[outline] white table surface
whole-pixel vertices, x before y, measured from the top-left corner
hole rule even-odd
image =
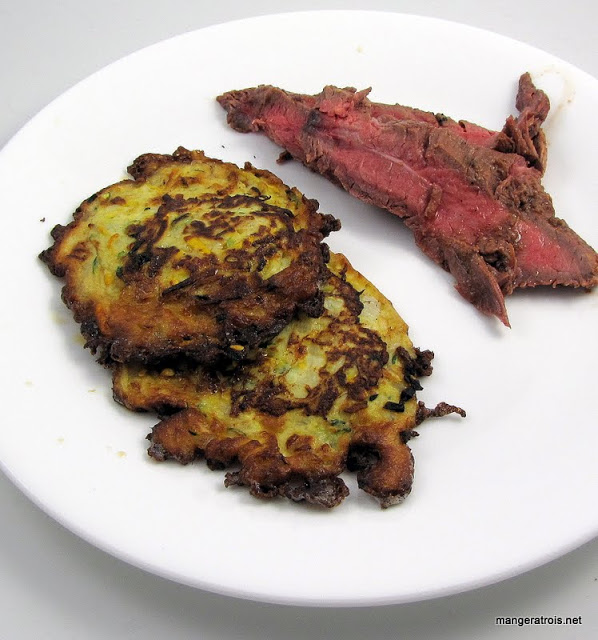
[[[354,609],[334,609],[280,606],[244,601],[207,593],[170,582],[127,565],[84,542],[42,513],[0,473],[0,640],[152,638],[222,640],[242,638],[247,640],[323,638],[338,640],[409,638],[427,640],[523,638],[527,639],[574,638],[585,640],[598,638],[598,539],[527,574],[472,592],[414,604]],[[308,0],[294,1],[255,0],[245,3],[232,0],[118,0],[62,0],[47,3],[42,0],[0,0],[0,147],[53,98],[89,74],[131,52],[177,34],[237,18],[287,11],[323,9],[363,9],[393,11],[438,17],[473,25],[521,40],[563,58],[598,78],[598,10],[594,0],[526,0],[492,3],[475,0],[343,0]],[[580,626],[496,626],[495,616],[581,616]]]

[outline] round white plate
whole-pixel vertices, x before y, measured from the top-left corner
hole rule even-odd
[[[7,475],[47,513],[89,542],[126,561],[167,578],[223,594],[278,603],[351,606],[413,601],[467,590],[519,574],[575,548],[598,534],[598,436],[595,394],[597,295],[574,291],[529,291],[508,298],[511,330],[480,314],[455,293],[451,277],[421,254],[398,218],[360,203],[296,163],[275,164],[280,150],[259,134],[242,135],[229,129],[215,97],[226,90],[270,83],[294,91],[316,93],[326,84],[373,88],[372,99],[412,105],[498,129],[513,110],[518,76],[528,70],[553,101],[546,127],[550,164],[544,182],[560,215],[591,244],[597,246],[595,161],[598,81],[551,55],[490,33],[438,20],[396,14],[340,11],[274,15],[216,26],[159,43],[109,66],[72,88],[37,115],[0,153],[0,192],[2,196],[2,390],[4,398],[0,443],[0,462]],[[147,457],[145,436],[156,421],[153,416],[132,414],[112,401],[109,376],[82,347],[78,330],[60,299],[60,285],[35,256],[50,243],[49,231],[56,223],[66,223],[79,203],[100,188],[122,178],[127,165],[141,152],[171,152],[179,145],[203,150],[210,156],[271,169],[341,219],[344,228],[329,239],[332,249],[342,252],[391,299],[410,326],[414,344],[435,351],[435,371],[419,395],[429,406],[443,400],[465,407],[469,417],[426,421],[411,444],[417,464],[413,493],[403,504],[384,511],[351,483],[351,496],[329,513],[284,501],[260,502],[239,489],[224,489],[222,472],[210,472],[202,462],[187,467],[156,463]]]

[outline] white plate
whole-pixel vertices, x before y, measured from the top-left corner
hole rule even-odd
[[[216,26],[168,40],[127,57],[83,81],[44,109],[0,153],[0,188],[3,220],[1,333],[3,341],[2,391],[4,395],[0,450],[2,469],[43,509],[80,536],[117,557],[162,576],[219,593],[272,602],[311,605],[365,605],[413,601],[475,588],[521,573],[573,549],[598,534],[597,421],[595,395],[597,294],[555,290],[521,293],[508,299],[512,330],[482,316],[454,292],[451,278],[420,253],[398,219],[360,203],[297,164],[276,165],[279,149],[258,134],[242,135],[229,129],[214,96],[226,90],[269,82],[295,91],[317,92],[327,83],[373,88],[373,99],[414,105],[499,129],[513,108],[518,76],[526,70],[549,92],[553,106],[546,127],[549,143],[549,168],[544,181],[561,216],[595,247],[598,243],[595,211],[598,198],[595,164],[598,81],[548,54],[486,32],[441,21],[396,14],[341,11],[269,16]],[[188,467],[155,463],[147,457],[145,436],[155,421],[152,416],[132,414],[112,402],[109,376],[81,346],[77,328],[59,299],[60,284],[35,257],[50,242],[49,229],[68,220],[77,204],[96,190],[121,178],[128,163],[141,152],[171,152],[179,145],[206,150],[209,155],[270,168],[342,219],[343,229],[329,240],[333,249],[344,252],[394,303],[409,325],[416,345],[436,351],[435,372],[419,396],[431,405],[443,399],[467,408],[467,420],[451,417],[425,423],[412,445],[417,465],[413,492],[403,505],[384,511],[354,487],[343,505],[326,513],[285,502],[259,502],[242,490],[223,488],[223,473],[208,471],[202,462]]]

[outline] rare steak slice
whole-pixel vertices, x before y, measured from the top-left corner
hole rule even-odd
[[[520,77],[516,105],[520,113],[518,117],[509,116],[502,131],[492,131],[474,123],[462,120],[456,121],[443,114],[436,114],[415,108],[397,104],[392,105],[370,102],[371,116],[377,118],[389,117],[399,120],[412,120],[424,122],[436,127],[442,127],[473,144],[510,153],[516,153],[524,157],[528,163],[544,173],[546,163],[546,143],[544,133],[541,127],[549,112],[550,104],[546,94],[534,86],[530,76],[527,72]]]
[[[592,288],[598,284],[598,255],[562,220],[556,217],[552,201],[540,183],[546,160],[546,145],[541,126],[549,110],[548,97],[534,86],[528,73],[520,78],[516,104],[520,116],[510,116],[500,133],[409,107],[374,103],[367,98],[369,90],[341,89],[329,85],[317,96],[300,95],[265,85],[223,94],[217,99],[227,112],[230,126],[240,132],[262,131],[289,154],[336,183],[361,200],[386,209],[402,218],[411,230],[420,249],[455,277],[457,290],[483,313],[497,316],[505,325],[509,324],[504,298],[516,288],[542,285]]]

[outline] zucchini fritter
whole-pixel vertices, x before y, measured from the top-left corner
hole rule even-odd
[[[63,299],[72,310],[89,347],[103,363],[139,361],[144,364],[183,357],[205,365],[244,357],[248,351],[274,337],[299,310],[317,317],[323,310],[319,284],[325,271],[328,250],[321,240],[339,226],[338,221],[317,211],[318,203],[283,184],[275,175],[246,164],[244,169],[207,157],[201,152],[180,148],[172,155],[144,154],[127,169],[133,177],[98,191],[79,206],[70,225],[55,227],[52,233],[55,243],[40,256],[54,274],[65,279]]]
[[[407,444],[415,426],[427,417],[463,411],[443,403],[430,411],[415,399],[420,388],[419,377],[431,374],[432,353],[414,348],[407,334],[407,327],[389,301],[339,254],[331,254],[321,287],[324,312],[316,318],[302,312],[267,345],[251,354],[253,360],[216,369],[182,363],[165,369],[131,364],[117,365],[114,370],[113,383],[114,398],[132,410],[154,410],[163,417],[150,434],[149,454],[157,460],[174,459],[184,464],[204,455],[211,469],[238,467],[226,474],[225,485],[245,485],[257,497],[282,496],[332,508],[343,500],[349,491],[339,475],[346,469],[356,471],[359,486],[386,507],[401,501],[411,490],[414,460]]]

